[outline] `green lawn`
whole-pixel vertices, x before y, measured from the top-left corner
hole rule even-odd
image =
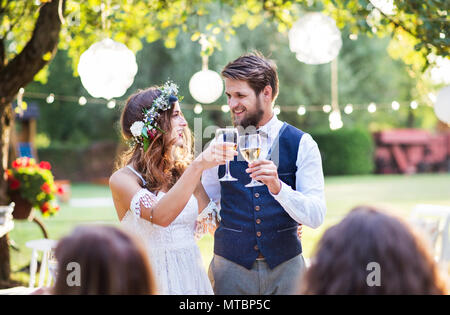
[[[304,228],[303,239],[304,257],[310,257],[318,240],[326,228],[338,222],[349,210],[355,206],[363,204],[378,206],[389,209],[403,216],[407,216],[415,205],[419,203],[428,203],[444,205],[450,205],[450,174],[428,174],[424,175],[402,176],[398,175],[386,176],[355,176],[329,177],[325,179],[325,188],[327,204],[327,212],[324,224],[317,229]],[[80,224],[92,224],[96,223],[119,224],[114,208],[110,206],[74,207],[67,204],[62,204],[61,211],[56,217],[44,220],[46,226],[52,239],[58,239],[68,233],[76,226]],[[26,221],[15,221],[15,228],[10,234],[10,238],[15,241],[20,249],[20,253],[11,249],[11,262],[13,274],[13,279],[28,283],[28,274],[17,271],[29,263],[31,253],[25,246],[26,241],[34,239],[42,238],[42,234],[37,225]],[[88,184],[73,184],[72,189],[72,198],[111,198],[108,187]],[[213,240],[212,236],[206,236],[199,243],[206,268],[212,258]]]

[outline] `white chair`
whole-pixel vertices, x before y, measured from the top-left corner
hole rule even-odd
[[[52,275],[48,268],[49,262],[49,257],[52,249],[56,247],[57,241],[48,239],[40,239],[38,240],[33,240],[26,243],[27,247],[32,249],[32,253],[30,267],[30,271],[29,288],[35,287],[36,274],[37,270],[37,264],[39,253],[42,252],[42,257],[38,287],[43,287],[44,285],[46,274],[47,278],[46,286],[49,287],[52,283],[53,276]]]
[[[445,206],[425,204],[419,204],[414,207],[410,217],[410,221],[423,231],[427,235],[434,252],[436,260],[441,263],[450,261],[450,240],[449,236],[450,216],[450,206]]]

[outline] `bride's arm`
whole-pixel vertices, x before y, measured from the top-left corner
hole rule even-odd
[[[196,197],[198,205],[198,213],[200,214],[204,208],[205,209],[207,207],[210,201],[210,199],[205,190],[201,182],[202,181],[199,181],[196,188],[194,192],[194,196]]]
[[[221,165],[225,164],[226,159],[233,159],[237,153],[234,149],[234,144],[222,144],[209,147],[193,161],[176,183],[158,202],[153,203],[150,207],[146,207],[141,202],[141,218],[164,227],[168,226],[179,214],[183,210],[197,186],[194,184],[200,182],[200,178],[203,171],[216,165]],[[142,188],[135,178],[131,179],[133,175],[118,171],[111,176],[110,181],[110,186],[112,193],[114,202],[120,219],[124,216],[135,194]],[[224,153],[222,145],[227,148],[226,153]]]

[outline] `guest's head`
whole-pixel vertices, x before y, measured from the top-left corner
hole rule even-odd
[[[363,206],[354,209],[338,224],[328,229],[320,240],[315,256],[312,260],[311,265],[301,281],[301,293],[307,294],[445,294],[445,284],[439,274],[438,267],[421,237],[416,234],[404,221],[386,212],[370,207]]]
[[[139,242],[128,234],[118,228],[111,226],[82,226],[76,228],[70,235],[62,239],[58,244],[56,250],[56,258],[58,262],[57,277],[53,293],[58,294],[103,295],[112,294],[116,295],[139,294],[155,294],[156,290],[153,275],[147,255]]]
[[[119,157],[117,168],[130,164],[135,168],[139,170],[148,183],[147,188],[151,191],[158,191],[163,188],[172,187],[192,160],[192,138],[191,133],[180,107],[177,96],[173,96],[167,100],[163,96],[163,101],[171,104],[167,110],[159,109],[155,112],[160,115],[155,119],[158,128],[154,128],[152,132],[148,131],[148,147],[144,147],[143,143],[137,143]],[[139,90],[129,97],[123,110],[121,116],[121,130],[123,138],[127,141],[131,141],[135,140],[132,129],[133,123],[140,122],[143,124],[146,117],[143,111],[154,110],[156,105],[155,101],[162,95],[161,87],[151,87],[144,90]]]
[[[278,81],[277,68],[274,62],[266,58],[258,52],[246,54],[227,64],[222,73],[225,83],[225,91],[230,109],[233,124],[245,128],[252,126],[258,127],[265,124],[272,117],[273,113],[272,106],[278,94]]]

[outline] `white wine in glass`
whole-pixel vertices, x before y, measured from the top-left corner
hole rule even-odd
[[[240,151],[244,158],[248,163],[252,163],[257,160],[258,160],[260,153],[261,148],[244,148],[246,149],[241,149]]]
[[[261,138],[259,134],[251,134],[249,135],[244,135],[239,137],[239,149],[241,153],[244,158],[248,163],[252,163],[258,160],[260,155],[261,149]],[[265,185],[257,181],[252,178],[252,181],[248,184],[244,187],[253,187],[262,186]]]
[[[238,137],[238,133],[236,128],[221,128],[216,130],[216,142],[219,143],[233,143],[237,148]],[[226,170],[225,174],[221,179],[220,177],[219,181],[236,181],[239,179],[237,179],[232,176],[231,177],[230,170],[229,162],[227,159],[226,164]]]

